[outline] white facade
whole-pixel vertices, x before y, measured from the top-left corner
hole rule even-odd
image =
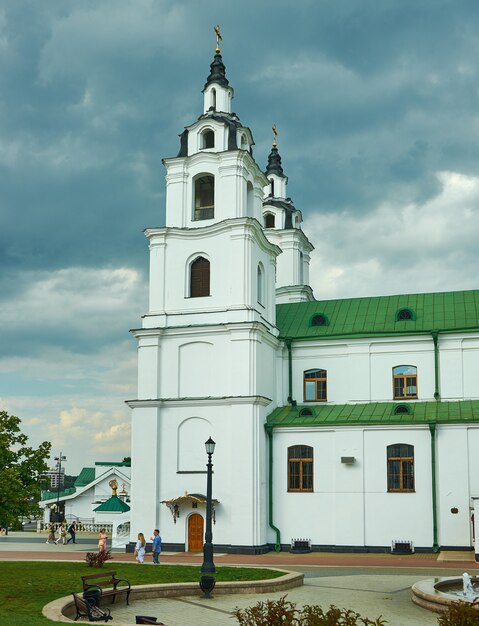
[[[302,216],[287,195],[287,179],[275,144],[264,174],[252,158],[253,135],[230,110],[233,91],[227,82],[220,54],[216,54],[204,91],[203,114],[182,133],[179,156],[166,160],[166,227],[146,229],[150,252],[150,300],[141,328],[132,331],[138,342],[138,396],[127,403],[132,409],[132,500],[130,540],[159,527],[165,544],[177,550],[198,550],[205,518],[206,462],[204,443],[211,435],[216,442],[213,483],[215,506],[214,544],[221,550],[255,552],[288,545],[293,537],[308,537],[314,547],[327,546],[333,549],[388,549],[395,540],[411,541],[416,549],[472,546],[471,510],[479,491],[479,386],[476,375],[479,365],[479,321],[454,327],[448,312],[441,325],[429,309],[432,298],[409,319],[393,315],[401,307],[400,296],[370,303],[366,313],[363,300],[316,302],[309,284],[309,261],[313,247],[301,229]],[[391,488],[387,448],[401,443],[413,450],[413,481],[398,493]],[[312,477],[306,489],[293,490],[288,456],[291,446],[306,446],[313,456]],[[393,384],[394,367],[412,366],[416,373],[401,414],[394,413],[400,400]],[[306,371],[324,371],[324,398],[305,398]],[[309,421],[299,421],[301,407],[309,410]],[[381,307],[386,311],[382,326],[376,325]],[[334,418],[326,418],[328,409],[335,409]],[[324,313],[321,320],[312,321],[315,313]],[[468,302],[479,294],[465,295]],[[429,330],[426,318],[435,321]]]
[[[392,426],[278,429],[274,436],[274,519],[285,544],[293,537],[309,537],[317,546],[365,548],[378,548],[391,546],[392,541],[400,540],[411,541],[415,549],[433,547],[431,463],[431,434],[427,425],[403,428]],[[437,434],[437,452],[438,542],[441,547],[469,548],[473,546],[471,497],[479,492],[479,476],[475,451],[479,449],[479,424],[470,426],[456,425],[441,427]],[[415,493],[389,493],[387,489],[386,452],[388,444],[406,443],[414,446],[415,468]],[[314,493],[288,493],[286,463],[288,446],[307,444],[314,448]],[[354,463],[348,465],[340,460],[345,457],[354,457]]]

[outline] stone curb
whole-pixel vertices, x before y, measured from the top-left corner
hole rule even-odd
[[[218,595],[233,594],[264,593],[275,592],[289,589],[303,585],[304,578],[303,574],[275,568],[270,568],[284,573],[285,575],[278,578],[255,581],[240,581],[218,582],[213,592]],[[130,600],[137,600],[186,596],[196,596],[201,593],[198,582],[190,582],[186,583],[173,583],[138,585],[131,588]],[[70,623],[74,622],[75,610],[72,595],[63,597],[51,602],[44,606],[42,612],[45,617],[53,621]]]

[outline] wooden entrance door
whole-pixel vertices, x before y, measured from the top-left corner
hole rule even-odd
[[[202,516],[198,514],[192,514],[188,520],[188,551],[201,551],[203,547],[203,537],[204,521]]]

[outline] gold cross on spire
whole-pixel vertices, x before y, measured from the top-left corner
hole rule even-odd
[[[215,25],[217,26],[214,26],[214,31],[216,35],[216,53],[218,54],[220,53],[220,49],[219,42],[222,41],[222,38],[219,25]]]
[[[272,128],[273,136],[273,142],[272,147],[277,147],[277,131],[276,124],[273,124]]]

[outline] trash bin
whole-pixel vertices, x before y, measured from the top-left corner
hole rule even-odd
[[[91,589],[84,592],[83,595],[84,600],[89,604],[98,607],[100,606],[101,599],[101,595],[102,593],[100,589]]]

